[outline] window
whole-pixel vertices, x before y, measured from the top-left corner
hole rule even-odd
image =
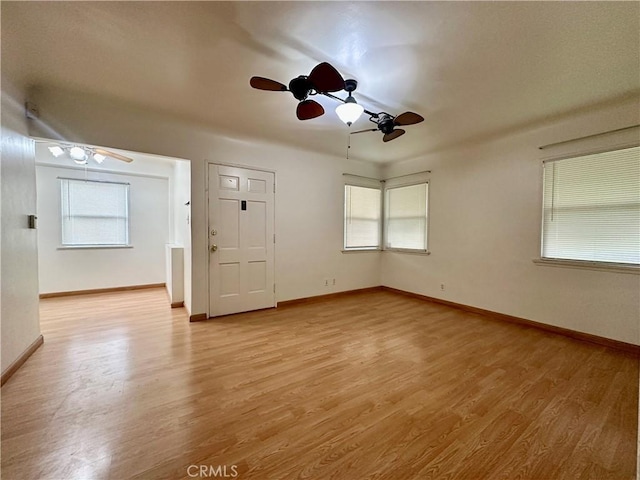
[[[129,242],[129,184],[121,183],[92,181],[60,178],[61,194],[61,217],[62,245],[79,247],[88,246],[128,246]]]
[[[344,222],[344,246],[345,250],[353,249],[380,249],[380,242],[381,200],[381,192],[380,188],[367,187],[346,184],[345,189]]]
[[[385,189],[385,218],[386,222],[385,235],[385,249],[413,250],[427,252],[427,246],[428,182],[394,187],[390,186]]]
[[[427,248],[428,218],[428,176],[430,172],[426,171],[382,181],[345,173],[344,237],[344,250],[372,250],[377,249],[428,253]],[[384,242],[381,240],[384,231]],[[384,190],[380,185],[385,185]]]
[[[544,163],[543,218],[542,233],[542,258],[638,265],[640,262],[640,146],[548,162]]]

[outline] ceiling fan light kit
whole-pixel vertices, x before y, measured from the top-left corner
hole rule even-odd
[[[349,126],[356,121],[357,121],[364,111],[364,107],[358,104],[352,94],[352,93],[357,87],[357,81],[352,79],[348,79],[344,81],[344,90],[348,92],[348,96],[343,103],[336,107],[336,113],[340,119],[342,121]]]
[[[250,86],[255,89],[269,91],[291,92],[299,102],[296,111],[296,115],[299,120],[307,120],[316,118],[324,114],[324,108],[317,101],[307,98],[318,94],[328,97],[341,103],[335,110],[341,121],[350,127],[364,112],[369,116],[369,120],[378,127],[351,133],[360,133],[379,130],[384,134],[383,141],[387,142],[401,136],[406,133],[404,129],[394,128],[401,125],[405,126],[422,122],[424,118],[419,114],[412,112],[405,112],[395,117],[385,112],[371,112],[358,104],[352,93],[357,87],[357,81],[353,79],[344,80],[338,71],[328,63],[324,62],[315,66],[308,76],[301,75],[291,80],[288,87],[280,82],[263,77],[254,76],[250,80]],[[343,90],[348,93],[347,98],[343,99],[331,94]]]
[[[76,164],[83,165],[87,165],[89,158],[93,159],[96,163],[101,164],[108,157],[129,163],[133,161],[133,159],[120,154],[96,147],[92,147],[73,145],[53,145],[48,147],[48,149],[54,157],[58,158],[59,157],[66,153]]]
[[[80,161],[86,161],[87,157],[88,157],[87,153],[84,149],[77,146],[74,146],[69,149],[69,155],[73,160]]]
[[[59,146],[51,146],[47,148],[49,149],[49,150],[52,154],[56,158],[60,156],[64,153],[64,150]]]
[[[335,111],[338,116],[346,125],[351,126],[354,122],[358,120],[361,115],[364,111],[364,107],[358,104],[354,98],[353,98],[350,93],[344,103],[338,106]]]

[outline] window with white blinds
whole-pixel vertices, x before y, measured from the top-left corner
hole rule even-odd
[[[419,184],[386,188],[385,211],[385,228],[386,232],[385,239],[385,248],[406,250],[427,251],[428,182]]]
[[[129,184],[123,183],[92,181],[60,178],[61,196],[61,216],[62,246],[127,246],[129,242]]]
[[[544,162],[543,222],[542,235],[542,258],[547,259],[557,259],[640,265],[640,146],[602,153]]]
[[[380,188],[374,188],[351,185],[345,185],[344,226],[344,246],[345,250],[354,249],[376,249],[380,248],[381,197],[381,192]]]

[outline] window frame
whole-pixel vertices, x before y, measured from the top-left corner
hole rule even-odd
[[[385,251],[426,255],[430,255],[429,246],[430,222],[430,193],[431,191],[429,178],[421,178],[421,174],[409,175],[416,178],[405,179],[404,181],[394,181],[392,179],[385,182],[383,200],[383,216],[382,220],[383,230],[383,240],[382,249]],[[388,206],[388,191],[393,189],[413,186],[418,185],[426,185],[426,206],[425,231],[425,249],[396,248],[387,246],[388,238],[389,217]]]
[[[543,256],[544,247],[545,197],[544,195],[545,191],[544,183],[545,179],[545,164],[570,159],[627,149],[640,147],[640,142],[634,141],[603,146],[596,148],[573,151],[541,159],[539,167],[539,199],[540,203],[539,240],[538,256],[533,259],[533,263],[539,266],[546,266],[572,268],[606,271],[621,273],[625,273],[640,274],[640,264],[622,263],[593,260],[567,259],[563,259]]]
[[[382,250],[383,240],[383,235],[382,231],[383,227],[384,202],[382,181],[370,178],[361,177],[354,175],[344,174],[345,178],[343,188],[343,240],[342,253],[363,252],[373,252]],[[347,237],[347,227],[346,192],[348,186],[378,190],[380,202],[380,214],[378,224],[378,245],[375,247],[347,247],[346,243]]]
[[[431,185],[430,178],[431,171],[428,170],[419,172],[390,178],[386,180],[378,180],[373,178],[350,174],[343,173],[345,187],[348,185],[360,187],[371,188],[380,190],[380,200],[379,247],[375,248],[352,247],[348,248],[345,247],[346,234],[346,188],[343,188],[343,246],[342,253],[373,252],[382,252],[387,251],[397,253],[420,255],[430,255],[429,246],[430,224]],[[427,191],[426,194],[426,217],[425,226],[426,230],[425,239],[426,244],[424,249],[391,248],[386,247],[387,239],[387,227],[388,223],[387,218],[387,190],[423,184],[426,184]]]
[[[126,182],[65,177],[56,177],[59,181],[60,194],[59,197],[60,203],[59,207],[60,243],[58,250],[91,249],[133,248],[131,241],[131,226],[130,183]],[[125,202],[126,208],[126,243],[114,243],[110,244],[106,243],[95,244],[71,243],[64,243],[64,199],[63,189],[64,182],[94,183],[95,184],[110,184],[121,185],[126,187],[124,191],[126,196]]]

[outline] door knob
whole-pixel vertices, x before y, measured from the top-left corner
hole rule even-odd
[[[211,244],[210,251],[213,252],[217,251],[217,247],[218,249],[217,245],[213,244],[212,246]]]

